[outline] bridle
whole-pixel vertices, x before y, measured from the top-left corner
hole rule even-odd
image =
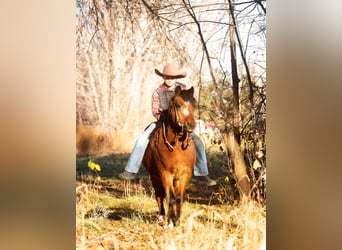
[[[171,144],[168,140],[166,134],[166,132],[165,121],[162,122],[162,129],[164,142],[168,148],[170,152],[174,151],[174,148],[176,148],[177,144],[178,143],[180,138],[186,137],[186,144],[184,144],[184,140],[183,139],[181,147],[184,151],[185,150],[190,146],[192,139],[191,134],[189,134],[193,131],[189,131],[185,129],[184,128],[184,124],[180,123],[177,110],[176,107],[174,109],[176,116],[177,125],[181,128],[181,132],[177,132],[174,130],[175,135],[175,139],[173,143]]]

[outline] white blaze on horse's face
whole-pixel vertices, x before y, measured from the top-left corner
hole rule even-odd
[[[188,101],[184,103],[185,107],[182,112],[184,116],[188,116],[190,114],[189,109],[189,102]]]

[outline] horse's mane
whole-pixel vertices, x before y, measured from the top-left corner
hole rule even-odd
[[[185,101],[189,101],[192,105],[195,108],[197,104],[197,102],[193,94],[193,86],[191,89],[187,90],[184,91],[184,90],[179,93],[179,94],[182,98]],[[170,104],[171,106],[171,101]]]

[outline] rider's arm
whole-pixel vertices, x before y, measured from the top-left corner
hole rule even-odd
[[[152,95],[152,101],[151,99],[152,105],[152,113],[154,117],[158,120],[160,116],[161,109],[160,102],[160,98],[159,93],[155,90]]]

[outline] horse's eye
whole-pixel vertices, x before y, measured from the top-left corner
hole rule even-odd
[[[181,105],[179,103],[175,103],[177,104],[175,105],[177,109],[181,108]]]

